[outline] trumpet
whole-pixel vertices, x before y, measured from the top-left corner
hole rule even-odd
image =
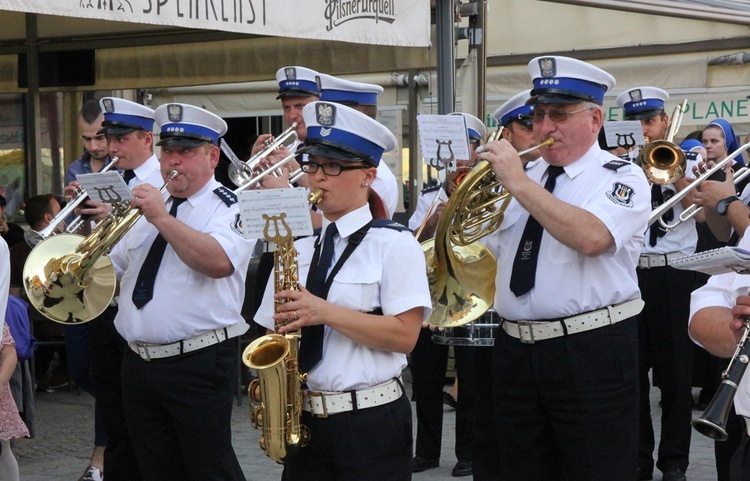
[[[687,103],[685,99],[682,104],[676,106],[671,118],[666,139],[647,143],[639,153],[636,162],[641,165],[648,179],[654,184],[672,184],[684,176],[687,162],[684,152],[672,141],[679,128]]]
[[[222,141],[220,147],[231,163],[228,169],[228,174],[231,180],[236,186],[240,187],[246,184],[256,176],[262,161],[275,150],[280,147],[293,137],[294,141],[289,149],[293,153],[299,144],[298,135],[296,131],[297,123],[293,122],[288,129],[282,133],[271,142],[267,143],[265,147],[245,162],[241,161],[231,149],[226,142]],[[270,170],[275,174],[277,167],[277,163],[265,170]]]
[[[722,373],[722,381],[711,401],[702,415],[698,418],[692,421],[692,426],[700,433],[710,438],[720,441],[725,441],[728,437],[726,429],[727,422],[738,386],[750,361],[750,344],[747,339],[750,334],[750,321],[746,320],[743,334],[727,367]]]
[[[70,200],[60,212],[50,221],[49,225],[39,232],[40,238],[45,239],[51,236],[57,232],[61,226],[65,224],[65,219],[72,215],[79,206],[89,198],[84,189],[79,186],[76,192],[76,196]],[[83,216],[79,215],[66,227],[63,230],[63,232],[72,234],[80,228],[84,221]],[[115,166],[119,159],[114,156],[111,160],[100,172],[106,172]]]
[[[114,268],[107,255],[112,249],[143,215],[141,209],[131,207],[129,201],[114,205],[112,211],[96,225],[87,237],[68,233],[55,235],[39,243],[29,254],[23,269],[23,286],[30,303],[44,316],[53,321],[64,324],[78,324],[88,322],[101,314],[109,305],[115,293],[116,281]],[[161,188],[161,193],[176,175],[177,171],[172,171],[169,177]]]
[[[287,164],[295,159],[295,153],[290,153],[288,156],[274,164],[270,167],[257,173],[250,178],[247,179],[244,183],[239,185],[234,191],[235,194],[245,190],[254,188],[260,185],[265,178],[270,175],[277,175],[280,170]],[[291,176],[289,182],[292,182]]]
[[[723,170],[734,158],[750,148],[750,141],[730,154],[696,179],[685,188],[678,192],[672,197],[660,206],[653,210],[648,222],[648,227],[658,221],[662,227],[668,231],[672,229],[681,223],[695,216],[702,210],[702,206],[692,205],[683,211],[676,222],[672,224],[668,224],[663,218],[664,214],[667,212],[706,180],[710,180],[710,177],[717,172]],[[734,176],[734,183],[738,183],[750,174],[750,172],[740,169]]]

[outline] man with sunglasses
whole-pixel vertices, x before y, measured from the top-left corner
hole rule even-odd
[[[650,390],[649,371],[653,368],[653,382],[660,388],[662,404],[661,431],[656,465],[667,481],[684,480],[688,465],[691,435],[693,346],[685,326],[685,319],[689,317],[690,296],[696,282],[694,271],[676,269],[668,265],[670,259],[695,253],[698,237],[695,220],[691,219],[668,231],[657,222],[648,229],[638,262],[637,275],[645,306],[638,318],[640,394],[639,462],[636,480],[649,480],[653,478],[655,440],[650,411]],[[665,140],[668,134],[669,119],[663,108],[669,97],[667,91],[654,87],[643,86],[627,90],[617,96],[617,103],[623,110],[625,120],[639,120],[644,134],[651,141]],[[685,176],[671,184],[652,184],[651,189],[652,208],[656,208],[692,182],[692,166],[697,164],[695,154],[691,154]],[[688,196],[662,217],[672,223],[693,200]]]
[[[499,444],[499,480],[535,479],[632,480],[637,468],[638,430],[637,326],[635,316],[642,307],[635,269],[650,209],[648,198],[648,184],[640,168],[601,150],[596,140],[603,121],[602,101],[616,81],[610,74],[590,64],[572,58],[548,56],[533,59],[528,65],[534,86],[529,103],[533,104],[533,134],[538,141],[551,138],[554,144],[540,148],[542,158],[525,170],[515,148],[505,140],[490,143],[479,157],[492,163],[496,178],[513,195],[500,229],[486,240],[499,262],[494,307],[502,321],[494,346],[492,379],[494,420]]]

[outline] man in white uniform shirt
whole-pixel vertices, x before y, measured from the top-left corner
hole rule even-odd
[[[692,271],[676,269],[668,265],[670,259],[695,253],[698,236],[694,219],[690,219],[667,231],[657,221],[647,229],[637,269],[639,285],[645,306],[638,318],[639,330],[640,423],[638,480],[652,480],[655,439],[651,420],[649,371],[653,370],[654,384],[660,387],[662,402],[661,430],[656,467],[664,473],[664,479],[670,481],[684,480],[689,461],[692,409],[692,379],[693,347],[684,328],[684,321],[689,311],[689,298],[697,279]],[[617,96],[617,103],[623,110],[625,120],[640,120],[644,135],[651,141],[667,140],[669,119],[663,108],[670,95],[662,89],[646,86],[630,89]],[[657,208],[691,183],[695,160],[687,162],[686,175],[671,184],[651,184],[652,210]],[[688,196],[662,216],[665,222],[672,224],[692,201],[692,197]]]
[[[161,174],[164,179],[171,179],[164,195],[153,185],[143,184],[132,189],[135,197],[130,206],[142,210],[144,216],[115,247],[110,256],[120,280],[119,312],[114,324],[128,344],[122,367],[123,401],[129,429],[139,435],[133,437],[133,445],[144,480],[164,480],[245,479],[231,444],[231,414],[238,353],[237,344],[231,339],[244,333],[248,328],[240,313],[247,269],[253,241],[244,238],[239,227],[239,214],[235,195],[214,179],[214,170],[219,160],[219,139],[226,131],[226,122],[206,110],[183,104],[164,104],[155,111],[155,119],[160,126]]]
[[[494,307],[503,322],[493,349],[493,410],[499,446],[499,480],[537,479],[632,480],[636,471],[638,431],[637,327],[635,317],[642,307],[635,269],[649,212],[648,185],[640,168],[600,150],[596,140],[603,121],[602,104],[605,92],[614,87],[614,77],[594,66],[572,58],[547,56],[533,59],[528,65],[533,83],[530,102],[534,104],[534,133],[537,139],[553,138],[554,145],[541,148],[542,159],[525,171],[516,150],[505,140],[489,143],[478,157],[491,161],[497,179],[513,196],[500,229],[486,241],[499,261]]]

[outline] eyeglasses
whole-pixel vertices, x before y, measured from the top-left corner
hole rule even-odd
[[[589,108],[571,111],[554,109],[549,111],[546,111],[535,108],[532,115],[534,124],[543,122],[545,116],[548,116],[551,121],[559,123],[566,122],[571,115],[578,113],[594,110],[594,106]]]
[[[305,173],[312,174],[317,172],[320,167],[325,175],[332,176],[339,176],[342,171],[362,169],[367,169],[371,167],[367,165],[355,165],[347,166],[336,163],[326,163],[320,164],[312,162],[304,162],[300,163],[301,170]]]

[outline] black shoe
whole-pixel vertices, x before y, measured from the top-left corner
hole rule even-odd
[[[458,408],[457,407],[457,401],[449,392],[443,391],[443,404],[445,404],[449,406],[454,409]]]
[[[419,456],[414,456],[412,463],[412,472],[422,472],[428,469],[435,468],[439,466],[439,459],[426,459]]]
[[[471,461],[458,461],[454,467],[452,471],[452,476],[457,477],[471,476],[473,474]]]
[[[682,469],[676,468],[668,468],[663,472],[663,476],[662,481],[686,481],[686,477],[685,473]]]
[[[651,480],[653,479],[652,470],[648,470],[644,468],[638,467],[636,473],[636,479],[639,481],[644,481]]]

